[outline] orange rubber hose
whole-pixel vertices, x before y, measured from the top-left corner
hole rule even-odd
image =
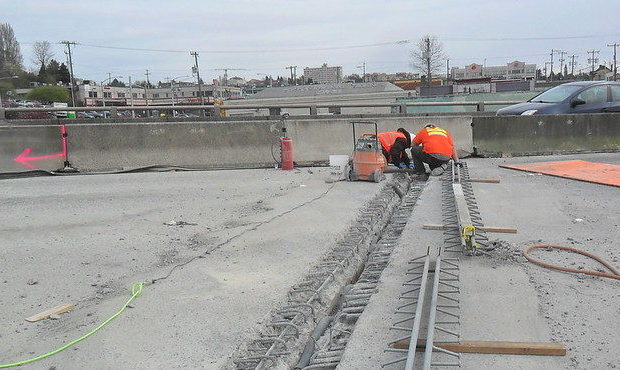
[[[548,268],[567,272],[584,274],[620,280],[620,270],[609,262],[594,254],[577,249],[569,247],[550,245],[531,245],[523,249],[523,255],[529,262]],[[604,273],[596,271],[582,270],[558,266],[547,263],[532,257],[528,253],[533,249],[538,249],[541,248],[550,248],[564,250],[580,254],[593,259],[600,263],[613,272],[611,273]]]

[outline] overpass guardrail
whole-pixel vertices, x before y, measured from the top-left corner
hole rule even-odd
[[[6,108],[0,107],[0,119],[7,119],[7,113],[14,112],[43,112],[47,113],[60,112],[109,112],[109,118],[115,118],[119,116],[119,111],[144,111],[148,112],[166,110],[178,111],[187,110],[199,111],[201,116],[211,115],[216,116],[222,116],[224,111],[252,109],[269,109],[269,115],[280,115],[283,109],[291,108],[308,109],[310,115],[317,115],[317,109],[322,108],[334,109],[341,108],[375,108],[379,107],[392,108],[399,114],[407,113],[407,107],[434,107],[443,106],[476,107],[476,111],[481,112],[485,111],[485,106],[500,105],[508,105],[520,103],[520,101],[466,101],[464,102],[414,102],[392,103],[360,103],[346,104],[328,103],[312,104],[306,103],[284,104],[252,104],[232,105],[228,104],[218,105],[163,105],[141,106],[113,106],[81,107],[16,107]]]

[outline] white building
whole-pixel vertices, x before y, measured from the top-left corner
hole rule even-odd
[[[456,80],[463,79],[489,78],[496,79],[535,79],[536,75],[536,64],[526,64],[525,62],[513,61],[504,66],[490,66],[486,67],[479,64],[473,63],[463,68],[455,67],[451,69],[451,77]]]
[[[146,88],[142,86],[122,87],[116,87],[87,83],[78,86],[78,90],[76,99],[85,106],[97,106],[108,105],[112,106],[169,105],[183,104],[187,105],[200,104],[200,97],[197,84],[175,84],[162,87]],[[226,98],[240,98],[242,95],[242,90],[238,87],[210,85],[202,85],[201,89],[204,103],[213,103],[215,97]]]
[[[317,68],[313,68],[305,67],[303,75],[305,80],[309,83],[314,84],[334,84],[342,82],[342,67],[340,66],[328,67],[327,64],[323,64],[322,66]]]

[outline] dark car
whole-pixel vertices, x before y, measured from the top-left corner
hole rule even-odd
[[[592,113],[620,112],[620,82],[606,81],[583,81],[566,83],[552,88],[534,97],[526,102],[506,107],[498,110],[497,115],[569,114]]]

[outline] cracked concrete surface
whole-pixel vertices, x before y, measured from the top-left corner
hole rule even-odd
[[[381,184],[362,182],[352,184],[338,183],[333,186],[323,183],[329,172],[328,168],[296,171],[261,170],[151,173],[16,179],[3,181],[0,251],[0,304],[3,308],[0,318],[0,363],[25,359],[50,350],[86,332],[116,311],[127,300],[131,283],[164,276],[175,265],[198,255],[204,256],[177,270],[169,278],[147,287],[129,310],[92,337],[55,356],[29,365],[33,369],[135,368],[218,368],[288,290],[354,220],[358,209],[373,196]],[[24,318],[60,303],[75,303],[76,310],[55,320],[27,323]],[[172,220],[198,224],[171,226],[165,224]],[[219,247],[222,242],[246,231],[243,235]],[[315,198],[319,198],[287,214],[292,209]],[[28,286],[30,278],[39,282]],[[257,230],[250,230],[268,219]]]

